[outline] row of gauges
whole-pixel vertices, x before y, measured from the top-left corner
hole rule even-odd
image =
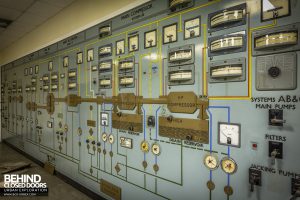
[[[200,36],[200,16],[192,19],[186,20],[184,23],[184,39],[188,39]],[[166,44],[178,41],[178,23],[173,24],[169,25],[163,27],[163,44]],[[144,33],[144,49],[155,47],[157,46],[157,29],[153,29]],[[130,52],[139,51],[139,35],[133,32],[128,38],[128,51]],[[99,47],[99,57],[110,56],[112,53],[112,44],[108,44],[101,47]],[[120,55],[125,53],[125,39],[121,39],[123,40],[116,41],[116,55]],[[94,55],[93,49],[89,49],[87,53],[87,62],[92,61],[94,58],[93,53]],[[111,29],[105,29],[106,31]]]
[[[210,170],[215,170],[221,165],[222,170],[226,173],[229,174],[234,174],[237,170],[238,167],[237,164],[232,158],[228,157],[225,157],[220,161],[220,165],[218,158],[215,154],[207,154],[204,158],[204,160],[203,161],[205,166]]]

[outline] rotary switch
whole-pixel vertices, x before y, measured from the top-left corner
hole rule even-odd
[[[268,71],[268,74],[273,78],[277,78],[281,73],[281,72],[280,68],[279,68],[275,66],[271,67],[270,67]]]

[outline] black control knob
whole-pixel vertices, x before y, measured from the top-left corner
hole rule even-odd
[[[92,141],[92,144],[95,145],[95,141]]]
[[[187,135],[186,138],[186,140],[190,141],[191,139],[192,141],[192,136],[191,135]]]
[[[86,143],[89,143],[89,140],[87,138]]]
[[[281,72],[280,68],[276,67],[270,67],[268,71],[268,73],[271,77],[275,78],[278,77],[281,73]]]
[[[123,116],[122,115],[122,112],[118,112],[117,115],[119,117]]]
[[[99,142],[98,141],[97,146],[101,146],[101,143]]]
[[[169,122],[173,121],[173,116],[168,116],[167,119]]]

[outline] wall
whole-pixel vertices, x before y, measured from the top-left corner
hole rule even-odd
[[[94,25],[132,8],[146,1],[147,0],[110,0],[108,4],[106,0],[77,0],[68,7],[64,9],[55,16],[51,18],[31,32],[27,34],[22,38],[14,43],[10,46],[0,52],[0,65],[5,64],[18,58],[47,46],[64,38]]]

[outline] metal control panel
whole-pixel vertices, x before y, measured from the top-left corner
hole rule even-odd
[[[153,0],[122,14],[1,67],[1,132],[4,140],[41,161],[53,165],[56,170],[105,198],[129,200],[136,199],[149,199],[254,200],[271,199],[275,200],[296,199],[300,196],[299,124],[300,114],[300,73],[299,66],[300,2],[296,0],[213,0]]]

